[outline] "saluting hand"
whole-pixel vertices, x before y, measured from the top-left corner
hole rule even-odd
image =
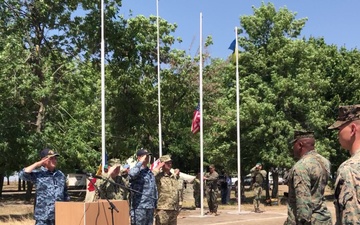
[[[117,167],[112,166],[108,171],[108,174],[113,178],[115,178],[120,172],[120,166],[115,166]]]
[[[159,162],[161,163],[158,163],[156,167],[153,169],[157,169],[158,170],[163,167],[165,163],[163,162]]]
[[[175,175],[179,175],[180,174],[180,170],[179,169],[175,169],[174,172]]]
[[[47,156],[41,159],[41,160],[37,162],[37,167],[40,167],[41,166],[51,158],[52,157]]]
[[[144,162],[146,159],[147,155],[144,155],[140,157],[139,160],[140,162]]]

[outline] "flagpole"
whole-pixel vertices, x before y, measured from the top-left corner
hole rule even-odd
[[[241,184],[242,186],[241,179],[241,171],[240,152],[240,113],[239,94],[239,79],[238,60],[238,29],[239,28],[235,27],[235,42],[236,66],[236,95],[237,115],[237,152],[238,172],[238,211],[240,214],[241,208]]]
[[[160,92],[161,94],[161,89],[160,82],[161,84],[160,71],[160,50],[159,31],[159,15],[158,4],[159,0],[156,0],[157,19],[157,64],[158,82],[158,113],[159,139],[159,157],[163,156],[162,155],[162,134],[161,115],[161,99]]]
[[[200,104],[200,173],[201,183],[200,181],[201,197],[201,216],[204,216],[204,203],[203,205],[204,200],[203,195],[204,197],[204,181],[203,160],[203,113],[204,115],[203,106],[203,88],[202,84],[203,80],[202,67],[203,67],[202,48],[203,37],[202,36],[202,12],[200,12],[200,50],[199,71],[199,84]]]
[[[105,51],[104,30],[104,0],[101,0],[101,129],[102,143],[101,147],[102,151],[102,173],[104,173],[105,159],[105,131]]]

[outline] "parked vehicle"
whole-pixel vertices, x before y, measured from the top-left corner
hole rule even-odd
[[[279,175],[278,180],[278,184],[281,185],[285,184],[285,180],[281,177]],[[273,173],[269,172],[269,184],[273,185],[271,184],[273,184],[273,179],[272,174]]]
[[[248,174],[244,179],[244,186],[250,186],[252,183],[252,179],[251,174]]]

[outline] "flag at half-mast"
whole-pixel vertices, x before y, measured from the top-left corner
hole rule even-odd
[[[191,128],[191,132],[195,134],[200,131],[200,105],[199,102],[193,114],[193,116]]]

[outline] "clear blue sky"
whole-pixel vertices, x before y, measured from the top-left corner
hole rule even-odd
[[[175,23],[179,26],[174,34],[175,37],[181,37],[183,41],[181,45],[176,45],[175,47],[186,51],[193,56],[199,47],[200,17],[200,12],[202,12],[203,18],[203,35],[204,41],[206,36],[212,35],[214,44],[209,48],[211,56],[225,59],[232,53],[228,48],[230,44],[235,37],[234,28],[240,25],[240,16],[245,15],[253,15],[252,6],[259,7],[262,1],[256,0],[224,0],[220,1],[212,0],[159,0],[159,16],[171,23]],[[348,49],[359,48],[360,34],[359,24],[360,20],[360,1],[356,0],[328,1],[324,0],[275,0],[263,2],[272,2],[277,9],[284,6],[293,12],[297,12],[297,18],[303,18],[307,16],[308,20],[302,32],[301,37],[305,36],[307,38],[311,36],[318,37],[324,37],[327,44],[334,44],[338,46],[344,46]],[[130,8],[134,16],[139,15],[143,15],[147,17],[150,15],[156,15],[156,0],[123,0],[122,4],[121,13],[127,18]]]

